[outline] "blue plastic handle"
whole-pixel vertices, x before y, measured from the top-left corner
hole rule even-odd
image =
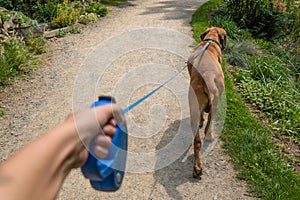
[[[121,185],[123,180],[126,163],[128,142],[126,122],[116,125],[116,131],[115,135],[112,139],[112,145],[109,150],[109,155],[105,158],[103,160],[99,160],[89,153],[88,159],[85,164],[81,167],[82,172],[86,178],[90,179],[90,182],[93,188],[100,191],[115,191],[119,189]],[[107,104],[115,103],[115,101],[112,97],[108,96],[100,96],[98,101],[94,102],[91,107],[101,106]],[[93,146],[93,144],[90,145]]]

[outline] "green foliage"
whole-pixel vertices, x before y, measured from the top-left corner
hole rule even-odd
[[[241,30],[234,22],[230,21],[230,16],[226,15],[223,11],[216,11],[217,16],[210,21],[211,25],[225,28],[228,36],[228,43],[224,52],[228,62],[232,65],[241,68],[234,71],[235,80],[239,87],[241,93],[246,100],[259,109],[268,117],[274,129],[279,133],[288,135],[298,142],[300,141],[298,136],[300,120],[299,117],[299,91],[296,86],[299,85],[299,77],[297,80],[297,74],[299,74],[299,66],[295,57],[288,51],[279,44],[274,44],[265,40],[259,39],[252,39],[247,30]]]
[[[36,20],[32,20],[32,19],[28,17],[24,14],[21,12],[15,11],[11,11],[11,15],[12,14],[15,16],[14,21],[16,23],[20,24],[22,26],[26,26],[31,25],[29,26],[34,26],[38,25],[38,22]]]
[[[13,8],[13,6],[12,1],[6,0],[0,0],[0,7],[3,7],[7,9],[12,10]]]
[[[97,1],[88,1],[87,3],[78,1],[58,0],[47,0],[27,1],[21,0],[17,1],[17,3],[13,5],[11,1],[4,0],[0,0],[0,5],[10,10],[14,10],[14,12],[18,14],[16,21],[21,24],[28,25],[36,25],[37,22],[42,23],[46,23],[51,22],[51,28],[60,28],[64,27],[69,26],[75,23],[80,15],[85,15],[85,13],[95,13],[101,17],[106,16],[109,12],[105,5]],[[104,2],[108,5],[118,5],[126,1],[124,0],[109,0]],[[37,21],[30,22],[29,19],[31,18]]]
[[[217,7],[220,3],[223,0],[215,0],[213,1],[209,1],[203,4],[193,15],[191,23],[193,30],[193,37],[195,38],[196,42],[200,42],[200,35],[207,29],[209,25],[207,19],[208,16],[212,9]]]
[[[32,58],[24,43],[19,41],[19,40],[13,38],[11,39],[6,41],[0,44],[0,50],[1,54],[0,59],[0,85],[4,85],[12,83],[13,79],[16,75],[28,72],[28,71]]]
[[[0,18],[2,21],[3,22],[9,21],[10,19],[10,14],[9,16],[8,12],[0,12]]]
[[[26,46],[30,52],[34,53],[35,54],[40,54],[45,53],[45,46],[47,42],[47,40],[43,37],[29,36],[25,38],[25,42]]]
[[[121,4],[127,1],[125,0],[100,0],[100,2],[106,5],[111,5],[116,6]]]
[[[272,37],[276,36],[278,37],[283,35],[287,30],[290,26],[289,14],[287,12],[283,12],[278,8],[272,3],[274,1],[256,0],[224,0],[226,3],[226,11],[232,18],[240,27],[249,29],[251,33],[252,33],[254,37],[261,37],[269,39]]]
[[[210,21],[210,25],[212,26],[221,27],[225,29],[228,37],[232,39],[247,39],[251,38],[251,33],[250,33],[247,31],[239,28],[235,22],[233,21],[229,15],[218,15],[215,17]],[[216,12],[217,15],[220,12]]]
[[[67,31],[66,31],[62,29],[60,29],[57,35],[59,37],[65,37],[67,35]]]
[[[0,117],[5,115],[5,113],[1,108],[0,111]]]
[[[251,187],[258,195],[264,199],[297,199],[300,194],[300,178],[284,160],[282,155],[279,155],[274,149],[273,143],[269,140],[270,132],[267,128],[263,127],[251,114],[248,109],[244,104],[242,99],[238,93],[234,90],[231,78],[225,73],[227,104],[227,116],[225,120],[225,125],[222,136],[225,143],[225,148],[234,160],[235,167],[239,170],[239,177],[247,180]]]
[[[98,16],[94,13],[90,13],[83,15],[79,17],[79,21],[78,22],[85,25],[91,22],[92,21],[94,21],[98,19]]]
[[[71,33],[76,34],[77,34],[81,33],[81,29],[77,27],[74,27],[71,29]]]
[[[298,134],[300,131],[300,123],[299,125],[300,117],[300,105],[296,103],[300,101],[300,97],[296,91],[289,87],[284,88],[275,83],[271,81],[267,83],[263,83],[244,76],[242,77],[244,78],[237,83],[243,98],[247,100],[254,106],[267,116],[270,122],[273,126],[273,129],[282,134],[284,133],[287,135],[292,136],[292,138],[300,144],[300,137]],[[282,82],[281,84],[287,84],[289,83]]]
[[[45,23],[49,22],[57,15],[58,9],[57,3],[54,1],[47,1],[47,3],[43,4],[38,1],[37,0],[37,4],[33,6],[34,12],[32,12],[32,17],[37,20],[37,21],[41,23]]]
[[[90,3],[89,1],[88,7],[87,5],[86,11],[90,13],[95,13],[100,16],[103,17],[107,15],[108,13],[108,9],[102,4],[96,1],[91,1]]]
[[[294,57],[286,50],[282,46],[273,44],[263,40],[258,39],[254,40],[248,40],[249,45],[244,45],[240,48],[237,47],[247,41],[233,40],[226,50],[226,56],[231,64],[240,68],[242,70],[234,70],[235,81],[239,87],[240,92],[244,98],[261,111],[261,113],[267,116],[274,129],[279,134],[291,137],[296,142],[300,143],[300,138],[299,134],[300,130],[299,124],[300,120],[300,105],[299,107],[300,98],[298,84],[299,86],[299,79],[297,79],[298,70]],[[250,51],[251,44],[254,45],[253,42],[261,47],[262,53],[254,54],[255,51]]]
[[[62,3],[57,4],[57,12],[51,22],[51,27],[54,28],[61,28],[72,25],[76,22],[78,18],[80,13],[80,9],[76,8],[76,4],[75,2],[69,3],[66,1],[65,1]]]

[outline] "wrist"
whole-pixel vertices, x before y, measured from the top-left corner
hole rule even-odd
[[[61,159],[60,161],[61,165],[67,173],[73,168],[77,168],[83,165],[87,159],[88,155],[88,153],[87,149],[84,145],[81,138],[80,138],[75,125],[73,121],[71,120],[67,120],[53,129],[49,135],[54,134],[56,138],[54,140],[58,140],[58,148],[55,148],[60,152],[57,152],[57,156],[58,154]]]

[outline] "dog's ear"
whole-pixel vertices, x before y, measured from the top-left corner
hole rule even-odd
[[[223,31],[222,31],[218,33],[220,42],[222,46],[221,50],[224,50],[226,46],[227,39],[226,38],[226,34],[225,30]]]
[[[201,40],[203,41],[206,35],[208,34],[209,30],[208,28],[207,30],[200,35]]]

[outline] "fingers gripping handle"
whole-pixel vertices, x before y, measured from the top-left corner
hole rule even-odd
[[[102,160],[98,160],[90,151],[88,159],[82,168],[81,167],[82,172],[86,178],[90,179],[90,182],[93,188],[97,190],[104,191],[115,191],[119,189],[121,185],[123,180],[126,163],[127,153],[127,142],[128,140],[127,135],[127,131],[126,122],[116,125],[116,131],[115,135],[112,139],[112,144],[109,150],[109,155]],[[106,96],[100,96],[98,101],[94,102],[91,107],[101,106],[107,104],[115,103],[115,101],[112,97]]]

